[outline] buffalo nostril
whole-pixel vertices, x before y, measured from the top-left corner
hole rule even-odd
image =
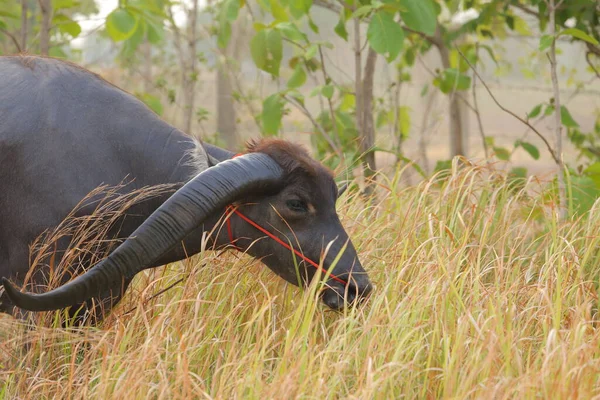
[[[349,281],[345,287],[337,284],[333,284],[322,293],[322,300],[326,305],[335,310],[340,310],[348,306],[360,303],[369,296],[373,289],[372,285],[368,280],[364,281],[362,280],[358,282],[354,281]]]

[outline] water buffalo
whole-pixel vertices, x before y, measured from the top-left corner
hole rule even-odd
[[[337,309],[370,293],[372,286],[336,213],[335,204],[339,194],[331,172],[312,159],[302,147],[282,140],[261,140],[250,143],[244,154],[236,157],[229,151],[198,142],[162,120],[137,99],[91,72],[74,64],[56,59],[21,55],[0,58],[0,234],[0,276],[5,290],[0,297],[0,311],[11,312],[15,306],[25,310],[40,311],[67,308],[78,309],[101,303],[104,313],[117,303],[134,276],[140,271],[183,259],[199,251],[203,233],[212,231],[211,244],[218,248],[235,243],[235,247],[259,259],[280,277],[294,284],[311,280],[321,263],[327,270],[338,253],[344,251],[328,279],[321,298],[329,307]],[[118,185],[126,179],[129,183],[121,188],[122,192],[167,184],[179,185],[174,194],[157,196],[129,207],[125,215],[105,234],[109,238],[127,238],[105,258],[74,279],[65,273],[60,286],[45,293],[25,293],[18,290],[10,282],[22,286],[29,269],[30,245],[42,232],[59,224],[90,192],[101,185]],[[26,288],[38,292],[45,273],[27,282]],[[77,210],[79,216],[94,212],[95,205],[91,202]],[[62,257],[69,240],[58,243],[53,256]],[[227,229],[213,229],[228,211]],[[323,261],[325,247],[333,242]]]

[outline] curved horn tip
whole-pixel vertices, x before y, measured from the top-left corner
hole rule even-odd
[[[2,284],[4,288],[6,293],[13,304],[18,307],[30,311],[43,311],[46,309],[42,308],[36,307],[37,306],[29,301],[29,294],[23,293],[17,289],[15,287],[6,277],[2,277]]]
[[[18,300],[18,293],[20,293],[11,283],[6,277],[2,277],[2,284],[6,293],[12,302],[16,304]]]

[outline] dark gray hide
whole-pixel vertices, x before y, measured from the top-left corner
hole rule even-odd
[[[158,240],[165,250],[148,251],[143,245],[134,255],[119,259],[122,246],[91,270],[93,274],[122,271],[117,280],[114,275],[95,286],[84,285],[90,292],[81,298],[73,297],[69,305],[78,305],[93,296],[103,299],[104,313],[117,302],[135,274],[140,270],[183,259],[199,251],[202,233],[212,228],[223,215],[225,205],[232,201],[259,203],[240,207],[246,214],[264,226],[293,237],[275,211],[285,207],[285,198],[296,196],[299,188],[312,192],[321,191],[311,202],[319,201],[327,207],[318,217],[328,223],[321,233],[319,224],[304,222],[295,214],[278,213],[297,221],[290,223],[302,249],[310,257],[317,260],[328,241],[335,240],[334,247],[338,250],[348,238],[335,214],[336,190],[329,175],[318,163],[312,161],[318,178],[308,176],[298,162],[288,160],[289,154],[275,147],[262,149],[270,157],[246,156],[222,163],[213,168],[206,168],[233,156],[231,152],[212,146],[206,146],[211,156],[189,137],[160,119],[138,100],[95,75],[75,65],[54,59],[34,57],[0,57],[0,218],[0,276],[8,278],[19,287],[29,269],[29,245],[43,232],[58,225],[84,197],[100,185],[118,185],[125,181],[129,183],[121,190],[128,192],[145,187],[166,184],[185,184],[200,171],[207,170],[193,180],[203,188],[205,179],[222,180],[218,174],[248,176],[245,182],[232,182],[238,187],[216,199],[209,196],[202,200],[211,204],[195,225]],[[246,249],[256,241],[248,250],[286,280],[297,283],[290,253],[270,240],[261,239],[264,235],[240,221],[232,220],[234,236],[241,239],[237,244]],[[135,237],[142,237],[149,218],[167,200],[174,199],[160,195],[130,208],[126,217],[113,227],[107,236],[126,238],[139,228]],[[335,272],[351,282],[346,289],[359,295],[366,295],[372,288],[350,242]],[[324,293],[324,301],[334,309],[344,305],[337,295],[345,289],[332,281],[330,289]],[[165,230],[182,229],[188,222],[187,214],[196,212],[185,204],[178,223]],[[11,312],[13,303],[4,292],[1,297],[0,311]],[[214,246],[224,246],[229,241],[223,229],[213,240]],[[62,301],[47,307],[35,305],[27,309],[53,309],[67,306]],[[90,214],[97,205],[91,204],[79,210],[78,215]],[[33,284],[45,284],[43,271],[33,279]],[[59,243],[56,253],[59,257],[69,243]],[[60,288],[65,293],[75,286],[72,282]],[[315,273],[308,267],[304,274],[307,280]],[[156,234],[148,234],[148,245]],[[274,169],[261,178],[265,169]],[[13,300],[20,294],[12,293]]]

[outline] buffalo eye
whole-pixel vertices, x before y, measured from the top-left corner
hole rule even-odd
[[[294,212],[300,213],[304,213],[308,212],[308,206],[306,202],[305,201],[294,199],[296,200],[288,200],[286,201],[286,205],[288,209]]]

